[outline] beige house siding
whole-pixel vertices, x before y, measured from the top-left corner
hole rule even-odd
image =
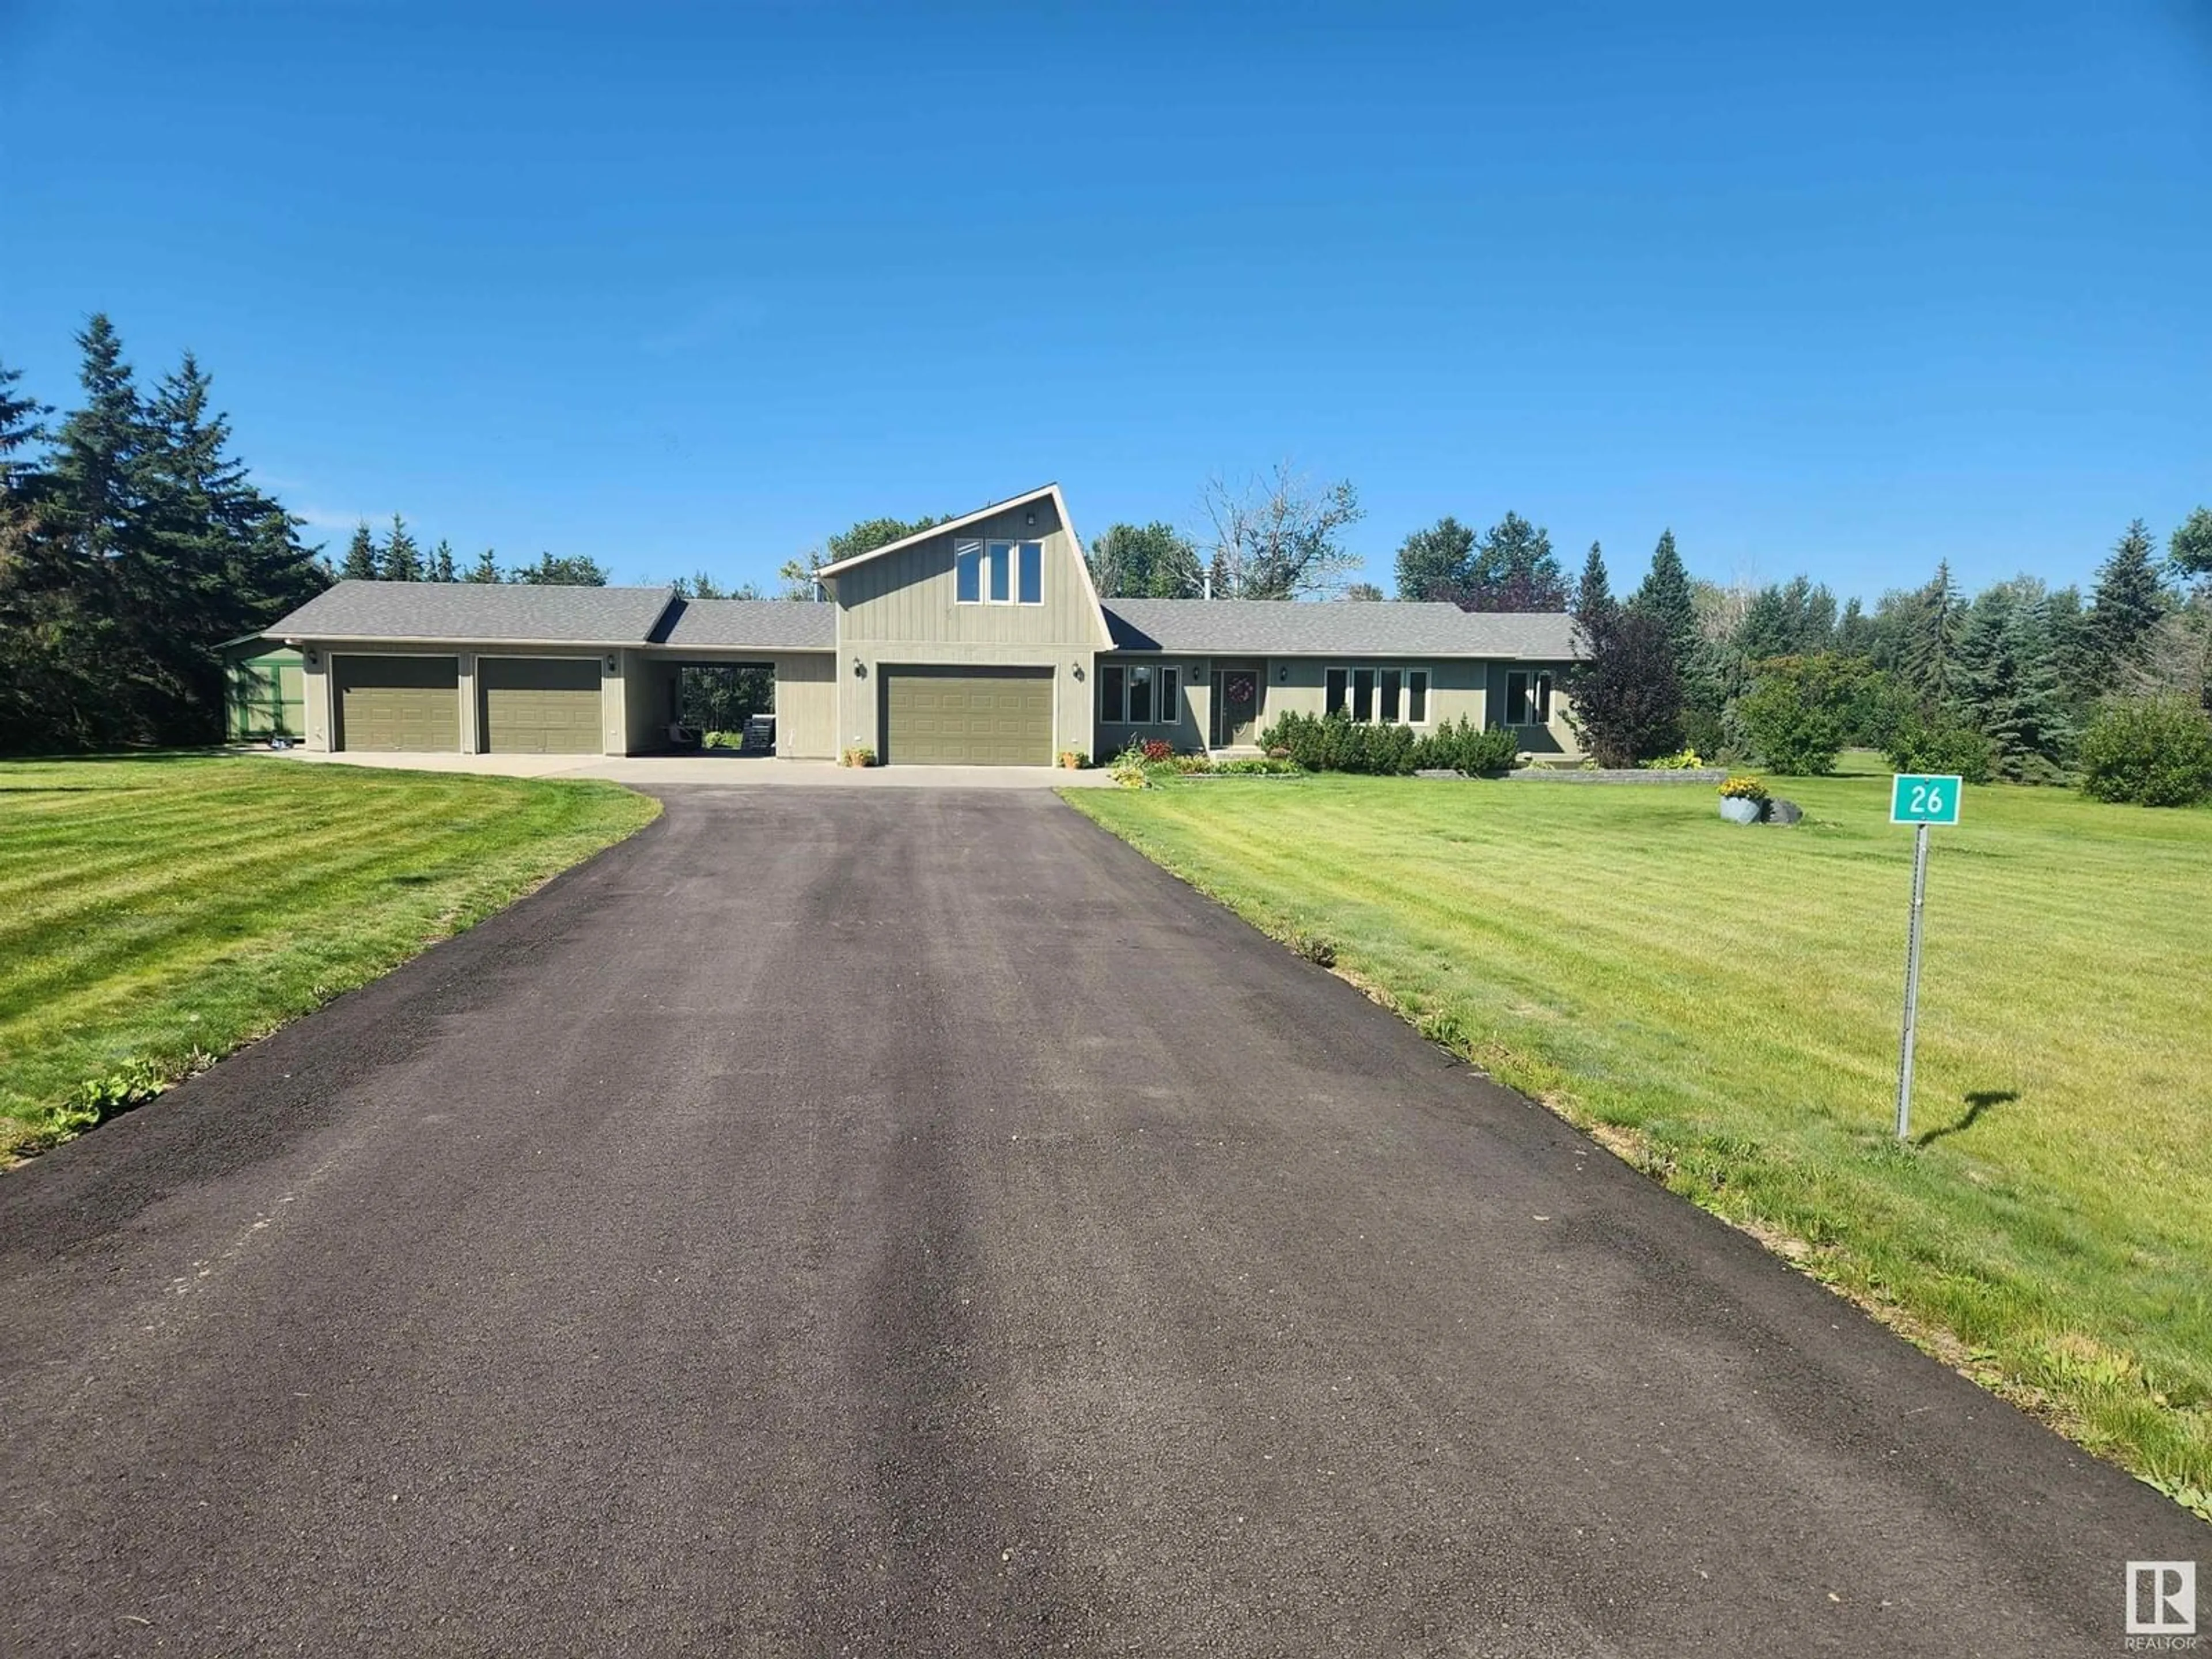
[[[830,652],[781,654],[774,658],[778,757],[784,758],[825,758],[834,757],[837,749],[836,685],[834,676],[838,659]]]
[[[652,753],[665,746],[677,664],[655,658],[642,649],[629,649],[621,653],[623,703],[624,754]]]
[[[837,611],[838,644],[826,689],[834,700],[835,724],[827,753],[854,745],[884,750],[878,724],[883,670],[899,665],[1013,666],[1049,669],[1053,675],[1054,750],[1093,750],[1094,659],[1103,642],[1104,626],[1081,561],[1081,549],[1049,494],[1015,503],[986,518],[858,564],[828,580]],[[956,541],[1038,542],[1042,549],[1042,604],[958,604],[955,568]]]
[[[1079,645],[1087,651],[1099,647],[1101,623],[1088,585],[1079,568],[1080,551],[1048,495],[1034,499],[984,520],[862,563],[830,580],[839,609],[839,641],[844,647],[922,641],[994,647]],[[1040,542],[1042,548],[1042,604],[1032,605],[957,603],[954,542],[967,539]]]
[[[328,672],[328,655],[319,646],[309,642],[301,649],[305,731],[302,747],[312,751],[327,751],[330,747],[331,678]]]

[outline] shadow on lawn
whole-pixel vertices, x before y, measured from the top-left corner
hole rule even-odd
[[[2019,1100],[2018,1091],[2011,1090],[1971,1091],[1962,1097],[1968,1109],[1956,1122],[1929,1129],[1917,1138],[1915,1144],[1923,1149],[1943,1138],[1962,1133],[1972,1127],[1990,1107]]]

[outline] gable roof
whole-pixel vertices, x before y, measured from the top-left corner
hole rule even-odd
[[[552,643],[606,646],[643,644],[675,598],[670,587],[403,582],[346,580],[318,595],[264,630],[270,635],[348,640],[371,639]]]
[[[717,648],[835,649],[836,641],[836,607],[829,603],[785,599],[678,599],[675,600],[652,635],[651,643],[681,647]]]
[[[1110,649],[1111,631],[1089,568],[1087,557],[1059,485],[1054,482],[935,525],[902,538],[814,570],[815,580],[838,575],[867,562],[913,547],[924,541],[956,532],[1000,514],[1034,501],[1050,500],[1061,528],[1072,544],[1073,558],[1079,579],[1098,625],[1098,643]]]
[[[1411,655],[1565,660],[1575,659],[1571,617],[1565,613],[1468,613],[1449,603],[1115,599],[1104,605],[1117,650],[1285,655]]]
[[[1018,495],[988,504],[972,512],[933,525],[903,538],[817,568],[812,574],[816,580],[839,574],[859,565],[906,549],[933,538],[957,531],[998,514],[1050,496],[1060,511],[1062,527],[1073,533],[1056,483],[1050,483]]]

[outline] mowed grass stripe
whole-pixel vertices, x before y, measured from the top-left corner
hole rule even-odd
[[[372,821],[340,824],[311,819],[288,835],[191,838],[175,846],[156,842],[135,869],[90,887],[78,884],[46,901],[23,903],[0,927],[0,960],[46,978],[159,936],[163,928],[192,925],[200,917],[257,912],[270,883],[279,877],[294,886],[362,864],[361,849],[387,857],[394,834],[428,841],[453,826],[432,805],[380,815]],[[40,982],[0,967],[0,1012],[18,988]],[[58,945],[46,936],[58,933],[76,943]],[[254,877],[257,890],[249,891],[242,878]]]
[[[1889,1135],[1910,869],[1910,832],[1887,825],[1884,777],[1789,781],[1810,816],[1796,830],[1737,829],[1718,820],[1710,789],[1313,778],[1291,785],[1206,781],[1139,793],[1076,792],[1071,803],[1272,931],[1327,936],[1341,965],[1506,1080],[1577,1117],[1626,1129],[1668,1183],[1735,1222],[1806,1242],[1813,1271],[1905,1323],[1973,1374],[2044,1407],[2068,1431],[2177,1492],[2212,1486],[2212,1034],[2202,1002],[2212,976],[2212,815],[2107,807],[2053,791],[1974,789],[1961,828],[1936,832],[1915,1128],[1935,1138],[1905,1152]]]
[[[0,970],[0,1018],[29,996],[38,995],[221,921],[251,927],[274,906],[295,899],[343,872],[363,877],[386,865],[401,871],[419,849],[393,863],[395,839],[404,848],[431,848],[456,831],[434,805],[379,813],[367,821],[319,823],[313,833],[206,854],[174,853],[157,847],[149,868],[126,880],[83,896],[78,904],[46,915],[36,928],[0,928],[9,967]]]
[[[128,787],[101,790],[95,827],[63,821],[31,834],[9,818],[10,842],[0,867],[0,902],[58,896],[144,867],[149,850],[186,845],[199,852],[216,845],[282,842],[326,823],[329,810],[319,794],[295,798],[274,777],[203,796],[172,788]],[[0,787],[0,815],[10,814],[21,795]],[[409,797],[410,805],[428,812],[438,811],[440,797]],[[117,803],[136,798],[154,803],[149,808],[127,809]],[[283,763],[252,762],[257,768],[274,771]],[[93,805],[79,799],[79,811]]]
[[[358,771],[263,759],[173,757],[125,762],[0,763],[0,891],[21,894],[0,940],[0,1153],[52,1138],[58,1105],[86,1079],[137,1060],[173,1074],[197,1051],[218,1054],[393,965],[650,820],[658,806],[614,785]]]

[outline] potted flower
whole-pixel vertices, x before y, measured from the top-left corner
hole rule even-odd
[[[1073,749],[1060,750],[1057,757],[1059,766],[1065,769],[1085,769],[1090,765],[1089,756],[1084,751]]]
[[[1766,787],[1759,779],[1744,775],[1731,775],[1718,786],[1720,814],[1725,819],[1742,825],[1757,823],[1764,813],[1768,798]]]
[[[875,766],[876,756],[873,747],[855,744],[842,750],[840,758],[842,765],[848,768],[865,769]]]

